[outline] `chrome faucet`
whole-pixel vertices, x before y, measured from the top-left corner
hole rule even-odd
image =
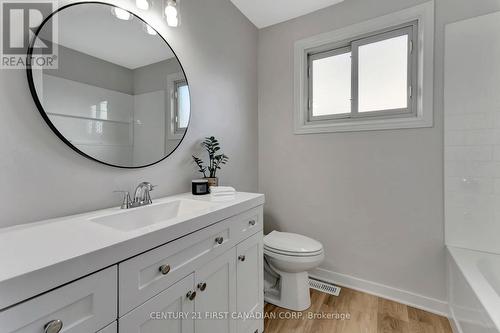
[[[133,200],[132,200],[128,191],[114,191],[116,192],[124,194],[124,199],[120,209],[126,209],[138,207],[147,205],[152,204],[152,200],[150,195],[150,191],[157,187],[148,182],[141,182],[137,187],[134,194]]]
[[[154,187],[151,183],[147,182],[142,182],[136,188],[132,204],[132,207],[136,207],[146,205],[152,204],[152,201],[150,195],[150,190],[151,192],[154,188]]]

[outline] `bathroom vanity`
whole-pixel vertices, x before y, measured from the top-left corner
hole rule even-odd
[[[44,333],[69,332],[73,333],[200,332],[240,332],[251,333],[263,331],[263,265],[262,240],[264,195],[238,192],[233,198],[221,200],[184,194],[156,200],[152,205],[126,210],[115,208],[9,228],[0,230],[0,332]]]
[[[263,194],[239,193],[224,199],[186,194],[150,201],[149,192],[154,186],[145,182],[140,184],[133,202],[126,195],[122,209],[114,208],[8,228],[0,229],[0,333],[91,333],[238,332],[247,333],[262,332],[263,290]],[[125,8],[103,2],[70,2],[59,7],[43,20],[29,44],[27,58],[37,57],[42,45],[49,45],[57,61],[51,65],[35,66],[28,62],[26,70],[29,88],[38,111],[54,134],[80,155],[107,166],[126,169],[145,168],[166,159],[180,144],[186,133],[191,116],[189,84],[181,62],[161,32],[166,28],[157,22],[152,26],[135,12],[146,13],[132,6]],[[165,6],[174,11],[177,2],[169,1]],[[52,26],[58,26],[58,34],[52,35]]]

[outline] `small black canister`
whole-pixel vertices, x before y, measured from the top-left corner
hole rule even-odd
[[[209,180],[203,179],[192,180],[192,194],[195,195],[204,195],[209,194],[209,190],[208,181]]]

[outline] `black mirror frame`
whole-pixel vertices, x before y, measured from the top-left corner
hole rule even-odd
[[[144,23],[149,25],[144,19],[126,9],[114,5],[109,3],[98,1],[83,2],[76,2],[60,7],[45,18],[37,29],[35,35],[30,43],[27,51],[26,66],[26,71],[29,88],[37,108],[42,117],[53,132],[67,145],[77,153],[89,159],[104,165],[124,169],[139,169],[148,167],[160,163],[174,153],[179,148],[187,133],[191,121],[192,107],[190,110],[188,125],[181,139],[174,149],[162,158],[155,162],[139,166],[125,166],[117,165],[101,161],[85,153],[76,147],[62,134],[52,122],[44,109],[36,91],[35,84],[34,84],[32,67],[30,59],[32,58],[35,43],[39,34],[44,26],[54,15],[67,8],[78,5],[93,4],[105,5],[111,7],[116,7],[126,11]],[[182,64],[173,48],[157,30],[150,26],[165,43],[170,49],[178,61],[189,88],[189,82]],[[192,105],[191,89],[190,91],[189,95],[190,105]]]

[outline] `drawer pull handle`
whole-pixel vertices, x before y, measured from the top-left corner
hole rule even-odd
[[[259,333],[258,329],[253,332],[255,333]]]
[[[44,333],[59,333],[61,330],[63,326],[63,322],[60,320],[56,319],[49,322],[44,326]]]
[[[241,261],[244,262],[246,258],[245,255],[241,255],[237,258]]]
[[[189,291],[186,295],[187,298],[192,301],[193,300],[195,299],[196,295],[196,291]]]
[[[166,264],[167,265],[163,265],[159,267],[159,271],[160,271],[162,275],[165,275],[169,273],[171,268],[170,265]]]
[[[201,289],[199,290],[204,291],[206,289],[207,285],[206,283],[200,283],[197,285],[198,289]]]
[[[256,222],[255,220],[250,220],[249,223],[250,226],[255,226]]]
[[[224,238],[219,236],[219,238],[218,236],[215,240],[215,242],[220,245],[223,243],[224,239]]]

